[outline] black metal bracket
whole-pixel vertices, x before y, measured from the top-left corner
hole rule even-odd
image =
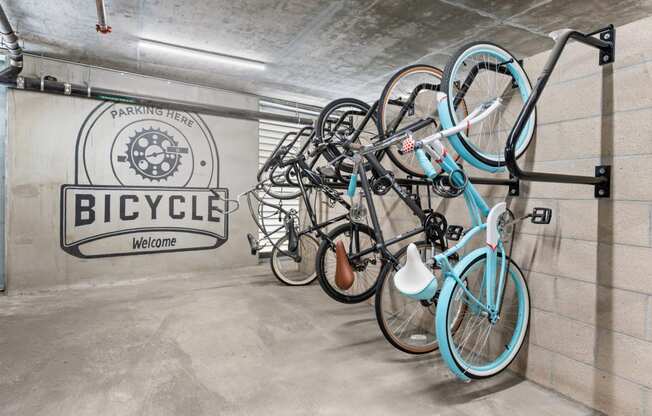
[[[510,174],[510,179],[509,188],[508,193],[509,191],[509,196],[519,196],[520,194],[520,183],[519,179]]]
[[[611,180],[611,166],[607,165],[599,165],[595,167],[595,178],[605,178],[607,179],[599,183],[595,184],[594,196],[597,198],[610,198]]]
[[[512,176],[520,180],[543,182],[590,185],[594,186],[596,198],[606,198],[610,196],[610,166],[597,166],[595,176],[584,176],[522,170],[516,161],[516,144],[522,132],[529,122],[538,101],[556,65],[558,60],[569,40],[574,40],[599,50],[599,65],[613,63],[615,59],[615,29],[613,24],[587,34],[569,29],[564,29],[554,34],[555,44],[533,90],[519,114],[515,124],[510,133],[505,148],[505,164]]]
[[[610,44],[605,47],[600,47],[599,62],[597,63],[601,66],[607,64],[613,63],[615,60],[615,48],[616,34],[615,29],[613,25],[610,25],[605,28],[591,34],[591,35],[598,34],[600,39]]]

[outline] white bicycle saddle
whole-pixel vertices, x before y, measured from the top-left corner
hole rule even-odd
[[[415,244],[410,243],[407,249],[407,254],[406,263],[394,276],[394,283],[396,288],[402,293],[410,297],[421,300],[427,300],[434,297],[437,287],[437,280],[430,270],[426,267],[422,261],[418,250]]]

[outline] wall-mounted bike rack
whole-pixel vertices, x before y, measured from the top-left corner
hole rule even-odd
[[[555,44],[552,51],[536,84],[525,105],[520,112],[516,123],[510,133],[505,150],[506,166],[513,177],[528,181],[593,185],[595,198],[610,198],[611,184],[611,167],[607,165],[601,165],[595,166],[595,176],[583,176],[541,172],[525,171],[520,168],[515,158],[515,154],[517,142],[530,117],[567,42],[572,39],[600,50],[598,65],[603,65],[613,63],[615,58],[615,29],[613,25],[585,34],[569,29],[565,29],[552,34]]]

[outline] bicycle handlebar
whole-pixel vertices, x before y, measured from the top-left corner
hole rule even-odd
[[[238,210],[239,210],[240,207],[239,196],[238,199],[232,199],[224,198],[218,193],[214,190],[213,189],[209,189],[210,192],[220,199],[223,199],[225,202],[225,210],[223,214],[228,215]],[[231,203],[235,204],[235,208],[229,209],[229,204],[232,204]]]

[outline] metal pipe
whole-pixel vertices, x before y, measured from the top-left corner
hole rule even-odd
[[[10,55],[9,66],[0,72],[0,84],[13,88],[70,96],[116,102],[193,112],[210,115],[255,121],[266,120],[307,125],[312,125],[314,120],[298,116],[292,116],[213,105],[199,104],[189,102],[142,95],[137,95],[115,90],[100,88],[95,88],[85,85],[74,84],[29,77],[18,77],[23,67],[23,52],[19,45],[19,40],[12,27],[1,5],[0,6],[0,33]],[[102,20],[105,7],[103,0],[97,0],[98,14],[100,18],[100,24],[106,24],[106,19]]]
[[[107,23],[107,17],[105,1],[103,0],[96,0],[97,13],[98,17],[98,22],[96,26],[96,30],[101,33],[104,34],[110,33],[112,29]]]
[[[30,91],[92,99],[175,110],[232,118],[256,121],[263,120],[270,120],[282,122],[309,125],[313,123],[313,119],[257,111],[251,110],[213,105],[201,104],[178,100],[173,100],[157,97],[131,94],[116,90],[101,88],[95,88],[85,85],[81,85],[30,77],[18,77],[14,79],[0,79],[0,85],[5,85],[9,87]]]
[[[260,95],[252,93],[226,89],[202,83],[194,82],[190,82],[163,78],[155,76],[96,65],[87,64],[53,57],[40,55],[27,51],[23,51],[24,57],[32,57],[35,59],[45,60],[70,65],[77,65],[85,68],[89,71],[94,70],[100,70],[125,75],[134,76],[166,82],[181,86],[186,86],[195,87],[233,94],[252,96],[262,101],[261,105],[265,106],[266,102],[278,103],[281,106],[287,107],[286,110],[291,111],[298,109],[305,109],[308,111],[314,111],[318,115],[323,108],[315,105],[304,104],[282,99]]]
[[[0,81],[13,79],[22,71],[23,65],[23,52],[19,44],[19,40],[12,27],[1,5],[0,6],[0,32],[3,42],[9,53],[9,65],[4,70],[0,71]]]
[[[315,113],[315,115],[319,115],[323,108],[318,106],[306,104],[298,103],[276,98],[270,97],[259,97],[263,101],[262,105],[267,106],[279,108],[288,111],[292,111],[301,112],[301,110],[305,110],[307,112]]]

